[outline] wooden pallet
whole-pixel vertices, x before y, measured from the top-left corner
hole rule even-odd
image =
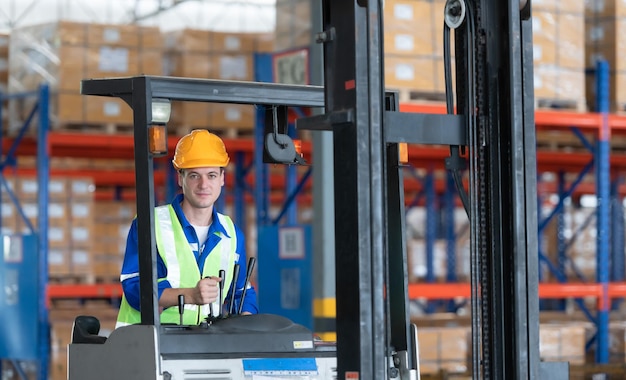
[[[244,128],[239,128],[229,127],[225,128],[215,127],[208,127],[204,126],[202,127],[196,126],[187,125],[183,126],[178,126],[174,128],[171,128],[172,132],[177,136],[183,136],[189,133],[193,130],[200,129],[205,129],[223,138],[229,139],[246,138],[252,138],[254,135],[254,129]]]
[[[589,152],[588,148],[584,146],[581,140],[573,133],[569,131],[537,131],[536,135],[537,147],[538,149],[570,152]],[[617,153],[622,153],[626,152],[626,136],[614,134],[610,140],[610,147],[612,152]],[[597,136],[592,133],[584,133],[584,135],[592,145],[596,143]]]
[[[535,97],[535,110],[566,110],[580,112],[587,112],[588,108],[585,99],[558,99]]]
[[[69,123],[62,123],[64,124],[53,125],[51,130],[58,132],[76,133],[93,134],[104,134],[108,135],[127,134],[133,134],[133,124],[128,124],[106,123],[101,124]]]
[[[50,284],[69,285],[73,285],[92,284],[96,283],[95,276],[91,274],[56,274],[52,273],[48,276]]]
[[[408,102],[430,102],[445,103],[446,99],[446,94],[442,92],[435,92],[423,91],[412,89],[390,89],[390,91],[397,91],[399,94],[399,100],[401,103]]]
[[[570,365],[570,379],[574,380],[601,379],[626,379],[626,364],[622,363],[613,363],[611,364],[597,364],[575,365]]]

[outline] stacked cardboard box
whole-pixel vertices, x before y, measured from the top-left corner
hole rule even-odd
[[[87,97],[80,94],[80,83],[82,79],[136,75],[141,74],[162,75],[162,38],[159,28],[129,25],[90,24],[65,21],[57,22],[15,29],[11,34],[10,45],[9,76],[9,89],[13,92],[35,91],[42,84],[49,84],[52,93],[50,105],[51,120],[53,128],[60,128],[72,125],[132,125],[132,111],[121,99],[104,97]],[[10,103],[10,131],[20,127],[25,117],[30,112],[35,98]]]
[[[423,374],[448,373],[467,373],[471,366],[471,321],[469,315],[458,315],[451,313],[436,313],[412,318],[412,322],[418,326],[418,341],[420,353],[420,367]],[[566,361],[573,365],[581,365],[586,363],[586,353],[585,345],[595,327],[581,315],[570,315],[563,313],[540,315],[539,336],[539,353],[542,361]],[[620,330],[619,323],[614,323],[611,329],[612,339],[616,342],[611,344],[617,354],[620,350],[619,343],[621,335],[622,349],[623,345],[624,328]]]
[[[76,317],[80,315],[87,315],[96,317],[100,323],[100,330],[98,335],[108,337],[115,327],[118,312],[118,308],[112,306],[106,301],[88,301],[83,304],[76,302],[53,304],[50,308],[49,316],[50,326],[50,355],[49,380],[63,380],[68,378],[67,371],[67,364],[68,360],[67,355],[68,346],[71,342],[73,323]]]
[[[67,177],[50,178],[49,186],[48,219],[48,244],[49,250],[48,259],[50,276],[62,276],[71,274],[71,267],[69,261],[69,251],[70,247],[69,236],[70,231],[67,204]],[[31,234],[38,231],[38,218],[39,214],[38,203],[38,183],[36,177],[18,177],[15,181],[15,193],[20,205],[14,206],[15,212],[15,219],[16,232],[24,234]],[[23,216],[18,214],[18,210],[23,211]]]
[[[626,60],[624,56],[626,49],[626,40],[624,36],[626,29],[626,0],[594,0],[585,2],[585,21],[586,65],[593,70],[598,59],[607,60],[610,72],[609,85],[609,92],[610,112],[626,111]],[[591,110],[596,110],[596,77],[593,73],[587,76],[587,89],[586,94],[588,103]]]
[[[386,0],[384,4],[384,30],[385,76],[386,88],[399,89],[403,100],[444,100],[445,80],[443,38],[445,0]],[[584,4],[583,0],[557,2],[549,0],[539,0],[533,3],[533,14],[535,94],[538,107],[556,107],[585,111],[587,107],[585,96],[585,69]],[[293,1],[279,0],[277,4],[277,46],[279,50],[308,46],[311,42],[311,23],[310,2],[306,0]],[[454,57],[454,44],[451,40],[451,53]],[[452,66],[453,82],[455,70]],[[625,0],[610,0],[614,2]]]
[[[11,198],[9,196],[7,191],[3,189],[1,195],[0,211],[1,221],[1,234],[13,234],[17,232],[18,228],[18,210]],[[15,192],[16,184],[16,177],[5,176],[4,180],[9,189],[13,192]]]
[[[385,75],[386,87],[392,89],[400,89],[402,94],[407,94],[404,100],[422,99],[429,100],[443,100],[445,91],[443,56],[443,18],[445,1],[439,0],[394,0],[385,2],[384,11],[384,33]],[[452,46],[450,54],[454,54]],[[411,89],[412,93],[404,92]]]
[[[559,361],[568,362],[572,365],[580,365],[585,364],[586,358],[586,352],[585,348],[586,338],[586,331],[588,328],[589,323],[573,323],[564,322],[560,323],[541,323],[539,331],[540,344],[539,349],[541,359],[545,361]]]
[[[71,276],[77,276],[84,280],[90,281],[92,275],[91,254],[91,241],[93,233],[93,195],[95,189],[92,178],[79,178],[51,177],[48,186],[48,255],[49,273],[51,277],[60,278]],[[35,177],[22,176],[14,180],[15,193],[20,205],[16,206],[5,200],[2,205],[3,229],[9,229],[9,223],[13,223],[15,232],[29,234],[39,231],[38,219],[39,215],[38,198],[39,185]],[[23,216],[18,213],[18,209],[23,212]]]
[[[400,90],[404,100],[418,99],[442,100],[445,89],[443,57],[443,12],[446,0],[386,0],[384,6],[384,53],[385,67],[384,72],[387,89]],[[286,50],[306,47],[310,45],[317,30],[313,30],[311,22],[311,2],[307,0],[290,1],[286,0],[278,0],[276,6],[276,50]]]
[[[611,320],[609,323],[609,341],[608,345],[609,363],[614,363],[621,364],[626,363],[626,324],[623,320],[623,314],[618,314],[614,316],[611,316]],[[597,331],[597,326],[591,323],[587,323],[586,328],[586,334],[585,339],[588,341],[595,338]],[[593,345],[587,353],[587,362],[591,363],[595,363],[595,345]]]
[[[584,33],[584,1],[566,1],[556,2],[548,0],[533,1],[533,48],[535,101],[538,108],[563,108],[586,111],[585,88]]]
[[[422,374],[437,374],[444,370],[447,373],[466,373],[470,367],[471,347],[471,342],[470,327],[466,326],[453,326],[451,327],[432,327],[418,328],[418,336],[420,368]]]
[[[121,201],[95,201],[95,223],[93,243],[93,268],[96,278],[107,279],[115,279],[119,278],[125,250],[125,246],[130,225],[136,214],[136,207],[135,202]]]
[[[95,186],[93,178],[72,178],[68,183],[68,211],[70,227],[70,240],[71,244],[70,253],[70,258],[72,274],[93,281],[93,259],[92,254],[93,238],[95,233],[94,228],[94,200]]]
[[[408,277],[410,282],[426,281],[430,265],[433,277],[438,281],[445,281],[449,278],[455,278],[459,281],[469,281],[470,275],[469,265],[470,261],[469,250],[469,221],[464,208],[455,208],[454,213],[454,229],[456,234],[453,248],[454,257],[451,262],[448,257],[448,243],[446,239],[437,239],[433,241],[432,247],[427,246],[426,227],[430,221],[427,221],[427,212],[425,208],[420,206],[415,206],[407,210],[406,217],[407,239],[407,261],[409,268]],[[455,273],[448,273],[448,264],[455,269]],[[429,249],[432,259],[429,264],[427,254]],[[436,231],[438,237],[440,231]]]
[[[266,34],[250,33],[231,33],[192,29],[184,29],[165,33],[165,73],[172,76],[237,81],[254,81],[254,52],[273,49],[271,41]],[[175,102],[172,106],[170,124],[177,130],[177,134],[185,134],[191,129],[202,128],[234,135],[241,131],[250,131],[254,126],[255,115],[254,106],[248,105],[181,102]]]

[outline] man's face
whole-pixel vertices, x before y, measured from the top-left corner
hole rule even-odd
[[[212,206],[220,195],[222,186],[224,185],[224,174],[222,169],[218,167],[206,167],[202,168],[185,169],[178,173],[178,183],[182,188],[185,199],[193,208],[207,208]]]

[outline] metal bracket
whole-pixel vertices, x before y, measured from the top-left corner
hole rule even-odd
[[[297,129],[305,130],[332,131],[334,126],[346,124],[355,124],[354,110],[352,109],[347,110],[339,111],[297,119],[295,125]]]
[[[435,114],[426,114],[395,112],[389,111],[385,113],[385,134],[386,142],[391,143],[399,143],[401,142],[423,144],[452,145],[457,145],[466,146],[468,143],[466,129],[466,119],[464,115]]]
[[[466,119],[464,115],[435,114],[423,114],[385,111],[385,134],[387,143],[397,143],[404,142],[408,143],[467,146]],[[332,131],[335,126],[346,124],[354,124],[354,110],[350,109],[297,119],[295,124],[297,129],[306,130],[319,130]]]

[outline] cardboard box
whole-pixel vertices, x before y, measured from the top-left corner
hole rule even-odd
[[[596,67],[599,60],[606,60],[609,66],[609,87],[610,91],[609,100],[611,112],[623,111],[626,104],[626,89],[619,87],[621,83],[621,78],[626,72],[626,60],[623,55],[626,48],[626,39],[622,38],[626,28],[626,16],[619,16],[618,13],[605,17],[603,13],[594,14],[589,12],[586,14],[585,31],[585,65],[592,70],[587,76],[586,81],[586,92],[587,104],[593,112],[596,108],[596,77],[593,71]],[[622,2],[610,2],[619,10],[624,8]]]
[[[585,75],[584,71],[580,70],[561,68],[550,65],[535,65],[534,70],[534,80],[535,100],[541,103],[544,99],[549,104],[560,104],[579,111],[585,111]]]
[[[85,104],[85,123],[104,124],[108,123],[126,125],[132,125],[133,121],[133,115],[130,106],[120,99],[112,97],[105,97],[89,96],[84,100]]]
[[[139,64],[138,74],[149,75],[154,75],[159,76],[164,75],[163,58],[163,51],[156,49],[148,49],[139,51],[139,59],[138,66]]]
[[[136,205],[134,202],[124,201],[104,201],[98,200],[94,202],[95,216],[95,221],[100,222],[122,222],[130,224],[130,223],[134,218],[136,214]]]
[[[122,259],[118,256],[95,256],[93,262],[93,272],[96,277],[101,278],[108,278],[110,279],[119,278],[121,270],[122,263]]]
[[[255,43],[258,35],[254,33],[243,33],[221,32],[216,32],[214,31],[210,33],[210,51],[213,52],[238,53],[253,53],[255,50]]]
[[[470,328],[466,326],[458,327],[434,327],[418,328],[418,341],[420,353],[420,368],[423,374],[434,374],[444,370],[448,373],[463,373],[467,371],[469,367],[470,347]]]
[[[139,66],[138,53],[137,49],[117,46],[93,46],[88,48],[87,53],[87,66],[85,74],[87,78],[100,78],[122,76],[134,75],[139,73]]]
[[[272,32],[268,33],[261,33],[257,34],[255,42],[255,46],[254,51],[258,53],[266,53],[275,51],[275,33]]]
[[[5,58],[7,58],[9,53],[9,49],[10,35],[6,33],[0,33],[0,57]]]
[[[399,54],[416,55],[428,55],[437,53],[442,54],[442,51],[436,51],[440,44],[443,28],[443,7],[440,9],[441,17],[437,18],[435,3],[431,0],[422,0],[414,1],[400,0],[390,2],[385,4],[384,13],[384,44],[385,54],[397,55]],[[440,19],[441,23],[435,23]]]
[[[139,46],[140,36],[140,26],[129,24],[94,24],[92,23],[88,25],[87,38],[87,45],[94,46],[112,46],[135,47]]]
[[[434,92],[436,87],[435,82],[436,59],[429,57],[415,57],[385,56],[385,81],[387,89],[416,89],[428,92]]]
[[[68,214],[71,221],[72,225],[89,225],[94,223],[94,209],[93,200],[74,200],[68,203]]]
[[[566,361],[572,364],[585,364],[585,346],[586,340],[585,335],[586,325],[582,324],[556,323],[552,324],[542,323],[540,326],[540,356],[542,360],[549,361]]]
[[[186,51],[186,52],[167,53],[165,58],[164,67],[164,72],[166,75],[192,78],[215,78],[217,74],[216,62],[210,58],[209,54],[205,52]]]
[[[383,15],[385,23],[385,28],[391,27],[396,29],[411,30],[415,27],[417,23],[428,22],[424,19],[428,19],[432,20],[431,15],[432,17],[435,7],[435,2],[431,0],[388,0],[384,2]]]
[[[584,1],[585,11],[587,15],[598,17],[626,17],[626,0],[592,0],[590,1]]]
[[[170,120],[170,124],[173,129],[180,129],[180,134],[189,132],[191,128],[197,127],[202,128],[208,128],[211,123],[211,104],[204,102],[172,102],[172,111]]]
[[[50,247],[48,251],[48,260],[49,274],[53,276],[65,276],[71,274],[71,268],[69,256],[69,249],[66,245],[65,247]]]
[[[56,120],[53,120],[54,124],[79,124],[85,121],[85,100],[86,96],[72,92],[59,92],[55,97],[53,94],[51,105],[52,109],[51,114],[56,116]]]
[[[385,31],[384,36],[384,50],[385,54],[414,56],[417,55],[426,55],[433,54],[435,49],[432,32],[429,28],[424,28],[423,32],[417,33],[411,31],[395,30]]]
[[[558,43],[556,46],[558,63],[560,67],[571,69],[579,69],[585,67],[584,39],[584,28],[585,22],[582,14],[571,14],[561,13],[558,18],[559,22],[557,27]]]
[[[205,53],[209,52],[210,48],[210,32],[205,30],[193,29],[184,29],[167,32],[164,35],[164,48],[169,51]]]
[[[93,199],[95,190],[95,186],[93,178],[89,177],[75,177],[69,179],[68,184],[69,192],[71,201],[82,200],[86,200]]]
[[[213,62],[213,67],[216,69],[214,78],[217,79],[229,80],[246,81],[254,80],[254,65],[253,54],[224,54],[216,53],[211,55]]]
[[[584,15],[585,11],[585,6],[588,1],[582,0],[577,0],[573,1],[567,1],[553,2],[557,4],[558,8],[557,8],[560,13],[572,14],[579,15]],[[533,7],[535,7],[535,2],[532,3]],[[542,0],[542,2],[546,2],[549,0]],[[594,0],[592,1],[598,1]]]
[[[2,220],[2,229],[0,232],[3,234],[12,234],[17,232],[18,228],[18,216],[16,207],[12,201],[8,200],[3,200],[0,204],[0,213]]]
[[[533,58],[535,63],[556,64],[557,60],[557,16],[554,12],[548,11],[535,11],[533,14],[533,21],[532,25],[533,29]]]
[[[74,275],[84,275],[89,276],[93,275],[93,271],[91,254],[89,248],[77,248],[73,247],[70,251],[71,273]]]
[[[252,105],[230,104],[211,104],[210,111],[211,112],[210,129],[215,129],[222,130],[232,128],[239,130],[252,130],[255,125],[256,116],[255,107]]]
[[[149,50],[161,50],[165,47],[164,41],[164,37],[159,27],[153,26],[139,26],[138,33],[139,31],[139,45],[140,51]]]

